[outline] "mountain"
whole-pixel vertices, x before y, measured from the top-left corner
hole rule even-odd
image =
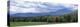
[[[54,12],[42,13],[18,13],[10,15],[10,16],[21,17],[25,17],[36,16],[48,16],[46,15],[54,16],[58,16],[70,13],[71,12],[73,11],[66,9],[61,9],[63,10],[59,10],[55,12]]]

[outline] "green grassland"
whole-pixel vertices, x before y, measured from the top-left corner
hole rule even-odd
[[[34,25],[38,25],[49,24],[46,22],[10,22],[10,26],[28,26],[31,25],[29,26]]]

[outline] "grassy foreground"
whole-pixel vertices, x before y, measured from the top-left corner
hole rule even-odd
[[[29,26],[34,25],[38,25],[49,24],[46,22],[10,22],[10,26],[28,26],[31,25]]]

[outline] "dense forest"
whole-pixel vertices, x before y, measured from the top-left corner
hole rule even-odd
[[[74,12],[67,14],[65,14],[61,16],[49,16],[51,15],[43,16],[39,16],[27,17],[14,17],[10,16],[10,22],[78,22],[78,11],[74,11]]]

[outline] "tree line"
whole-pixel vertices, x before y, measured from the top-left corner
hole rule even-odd
[[[43,16],[39,16],[27,17],[10,17],[10,21],[13,22],[78,22],[78,13],[76,12],[72,12],[74,13],[67,14],[60,16],[49,16],[51,15]]]

